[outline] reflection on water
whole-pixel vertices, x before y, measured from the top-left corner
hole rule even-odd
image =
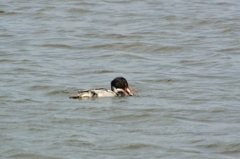
[[[0,31],[0,74],[0,103],[1,107],[0,118],[0,143],[0,158],[135,158],[238,158],[240,152],[239,99],[240,80],[239,67],[240,58],[239,49],[239,2],[234,0],[227,2],[220,1],[206,2],[195,0],[190,2],[176,1],[167,2],[159,1],[99,1],[95,2],[83,1],[63,1],[59,2],[51,1],[34,2],[24,1],[19,2],[10,0],[0,5],[1,26]],[[126,98],[104,98],[84,100],[71,100],[67,97],[80,89],[97,88],[101,87],[109,89],[111,80],[119,75],[128,79],[129,86],[138,91],[138,96]]]

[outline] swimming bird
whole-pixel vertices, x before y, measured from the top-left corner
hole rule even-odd
[[[116,97],[129,96],[133,96],[133,92],[132,94],[131,89],[128,85],[128,83],[126,79],[122,77],[117,77],[111,81],[111,90],[108,90],[104,88],[100,88],[85,90],[79,91],[78,94],[71,95],[69,98],[75,99],[82,98],[87,98],[104,97]]]

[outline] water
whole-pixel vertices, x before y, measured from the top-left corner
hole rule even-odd
[[[213,158],[239,158],[240,154],[240,92],[240,55],[239,34],[240,24],[240,3],[236,0],[227,1],[221,0],[215,0],[210,2],[197,0],[191,1],[126,1],[122,0],[114,1],[62,1],[44,0],[40,2],[23,0],[22,1],[4,0],[0,5],[0,107],[0,158],[47,158],[56,159],[97,158]],[[137,96],[126,98],[105,98],[85,100],[74,100],[67,98],[72,94],[76,93],[78,89],[85,89],[97,87],[104,87],[110,89],[110,81],[117,76],[125,77],[131,87],[138,91]]]

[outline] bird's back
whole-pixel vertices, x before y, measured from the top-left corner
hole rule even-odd
[[[87,98],[102,97],[113,97],[118,95],[114,92],[113,91],[102,88],[98,88],[96,89],[92,89],[80,91],[79,90],[78,94],[71,95],[69,98],[77,99],[78,98]]]

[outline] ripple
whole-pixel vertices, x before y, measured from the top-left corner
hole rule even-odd
[[[12,155],[11,155],[8,157],[13,158],[21,158],[26,159],[30,158],[28,159],[35,158],[42,159],[46,158],[53,159],[64,159],[61,157],[54,157],[46,155],[42,155],[34,153],[20,153]]]
[[[71,49],[72,47],[68,45],[60,44],[45,44],[40,46],[43,47],[54,48],[67,49]]]

